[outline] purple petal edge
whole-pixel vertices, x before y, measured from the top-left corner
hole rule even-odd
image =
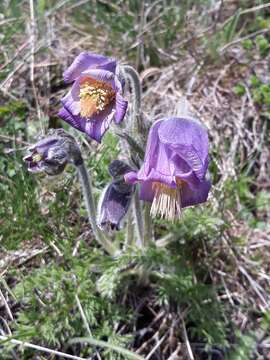
[[[182,188],[181,199],[181,205],[183,208],[186,207],[206,202],[208,197],[208,194],[210,190],[211,186],[211,181],[209,180],[204,180],[199,183],[196,190],[193,190],[185,183]]]
[[[77,56],[69,67],[65,70],[64,75],[64,82],[68,83],[72,82],[78,78],[83,71],[90,69],[100,68],[115,73],[116,66],[116,62],[115,60],[102,55],[97,54],[88,52],[82,52]]]
[[[83,119],[79,116],[74,116],[64,107],[63,107],[59,110],[58,115],[59,117],[66,122],[75,128],[83,132],[84,130],[82,126]]]
[[[115,110],[116,108],[115,117],[115,123],[118,124],[123,121],[124,118],[127,110],[128,105],[128,101],[125,100],[121,95],[117,93],[116,95],[116,99]]]

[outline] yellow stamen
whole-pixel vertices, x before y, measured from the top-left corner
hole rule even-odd
[[[82,82],[80,86],[80,95],[79,93],[80,101],[80,115],[88,119],[95,114],[97,114],[102,111],[112,102],[115,97],[115,92],[111,86],[105,82],[96,80],[91,78],[88,78]]]
[[[152,186],[155,193],[151,208],[151,214],[154,218],[159,215],[163,218],[173,221],[180,218],[182,213],[181,202],[181,185],[182,181],[178,179],[176,180],[177,186],[176,188],[171,188],[164,184],[158,182],[154,182]]]
[[[33,155],[32,158],[34,162],[40,162],[38,161],[42,160],[42,155],[38,153],[37,153]]]

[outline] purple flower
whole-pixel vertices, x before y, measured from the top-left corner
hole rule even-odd
[[[160,215],[171,220],[180,217],[182,208],[201,203],[206,201],[211,184],[206,178],[206,174],[208,166],[208,136],[205,128],[196,120],[184,118],[170,118],[159,120],[152,125],[149,133],[144,162],[141,168],[138,172],[131,171],[125,175],[126,182],[131,183],[140,182],[140,199],[152,202],[151,212],[153,216]]]
[[[134,190],[134,185],[126,184],[123,178],[124,174],[131,170],[131,167],[119,160],[115,160],[110,164],[109,168],[109,172],[114,179],[104,190],[99,202],[97,221],[99,227],[103,230],[119,230],[121,221],[123,219],[127,212],[131,203],[132,197]]]
[[[116,61],[107,57],[86,52],[82,52],[64,73],[64,81],[68,83],[73,83],[71,89],[68,93],[62,100],[63,105],[58,115],[64,120],[77,129],[85,133],[99,143],[102,137],[109,127],[113,119],[116,124],[119,124],[124,118],[127,108],[128,103],[122,96],[123,89],[122,84],[117,75],[115,75]]]
[[[27,164],[28,170],[35,173],[44,172],[50,175],[57,175],[64,171],[65,167],[68,163],[73,163],[78,166],[82,161],[80,150],[74,138],[61,129],[49,131],[48,135],[43,138],[29,148],[28,150],[30,154],[24,157],[24,160]]]

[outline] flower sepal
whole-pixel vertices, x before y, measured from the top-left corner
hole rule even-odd
[[[51,176],[58,175],[63,172],[67,164],[71,163],[77,166],[81,164],[83,160],[82,159],[80,150],[76,140],[62,129],[50,129],[47,135],[43,137],[35,144],[28,148],[29,155],[24,157],[29,172],[39,173],[43,172]]]

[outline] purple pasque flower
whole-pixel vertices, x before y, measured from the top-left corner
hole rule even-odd
[[[126,183],[123,178],[124,174],[132,170],[130,166],[119,160],[114,160],[109,167],[109,174],[113,177],[113,181],[108,184],[104,190],[100,198],[99,202],[97,218],[97,223],[99,227],[103,230],[119,230],[121,222],[125,215],[126,215],[132,200],[132,196],[134,192],[134,186]]]
[[[144,161],[141,169],[137,172],[131,171],[125,175],[125,181],[132,184],[138,182],[140,183],[140,199],[152,202],[151,212],[153,216],[159,214],[163,217],[172,220],[180,217],[182,208],[201,203],[206,201],[211,185],[210,181],[206,179],[206,174],[209,160],[208,155],[208,137],[206,129],[195,119],[181,117],[183,118],[165,118],[155,122],[152,126],[149,133]]]
[[[58,114],[61,118],[77,129],[85,133],[99,143],[102,137],[109,127],[112,121],[118,124],[122,121],[126,113],[128,102],[122,97],[123,89],[121,81],[115,73],[116,67],[116,60],[107,57],[87,52],[83,52],[78,56],[64,73],[64,80],[68,83],[73,83],[71,89],[68,93],[62,100],[62,107]]]
[[[63,172],[67,163],[72,163],[75,165],[79,165],[82,161],[80,150],[74,138],[61,129],[51,129],[46,136],[41,139],[35,144],[31,146],[28,150],[29,154],[23,158],[26,163],[27,163],[28,171],[36,173],[43,172],[47,173],[49,175],[57,175]]]

